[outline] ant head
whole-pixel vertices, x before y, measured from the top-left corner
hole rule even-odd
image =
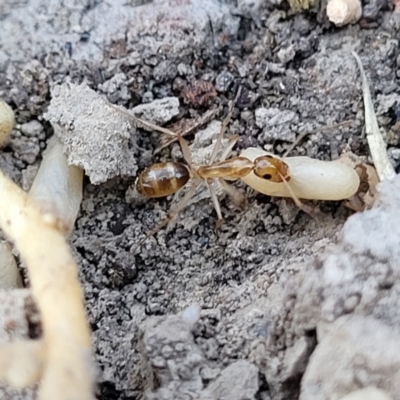
[[[260,178],[267,180],[267,181],[279,183],[285,181],[290,181],[289,170],[288,165],[282,160],[269,155],[267,156],[263,156],[257,157],[254,161],[254,174]]]

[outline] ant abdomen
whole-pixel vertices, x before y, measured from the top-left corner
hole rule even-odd
[[[157,163],[148,168],[140,174],[136,182],[136,187],[139,193],[149,198],[165,197],[176,192],[186,184],[190,178],[190,172],[188,168],[185,164],[173,162],[166,162],[162,163]]]

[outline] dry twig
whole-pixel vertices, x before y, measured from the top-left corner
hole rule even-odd
[[[380,181],[394,178],[396,174],[394,169],[387,155],[386,146],[379,128],[372,102],[369,88],[365,73],[359,56],[354,51],[352,53],[359,67],[363,86],[363,94],[365,114],[365,125],[368,143],[373,161]]]

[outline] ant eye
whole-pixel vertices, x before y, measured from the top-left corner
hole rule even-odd
[[[262,176],[262,178],[268,180],[272,179],[272,175],[270,174],[266,174]]]

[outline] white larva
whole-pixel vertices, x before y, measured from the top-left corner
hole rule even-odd
[[[252,172],[241,179],[248,185],[259,192],[270,196],[285,197],[292,197],[288,185],[298,199],[320,200],[332,200],[334,201],[346,199],[354,195],[357,191],[360,184],[360,180],[358,174],[350,167],[338,161],[323,161],[314,159],[307,157],[289,157],[282,159],[288,166],[290,179],[287,185],[284,182],[276,183],[258,177]],[[240,155],[253,161],[258,157],[268,155],[280,159],[276,155],[257,148],[247,148]]]

